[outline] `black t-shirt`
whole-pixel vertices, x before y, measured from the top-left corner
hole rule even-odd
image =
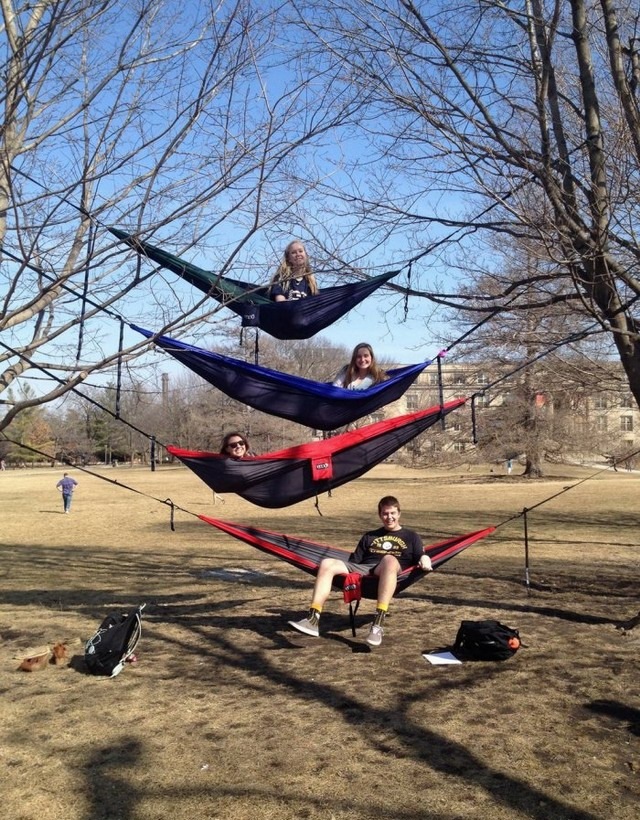
[[[274,301],[276,296],[284,296],[287,301],[301,299],[311,295],[310,287],[306,279],[303,277],[299,279],[292,279],[288,280],[288,290],[280,283],[276,283],[271,286],[270,295]]]
[[[403,570],[417,564],[424,553],[424,548],[419,535],[413,531],[402,527],[396,531],[390,531],[381,526],[379,529],[365,533],[360,540],[355,550],[351,555],[349,561],[365,565],[376,566],[385,555],[392,555],[397,558]]]

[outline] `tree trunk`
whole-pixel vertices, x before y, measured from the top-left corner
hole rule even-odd
[[[541,465],[541,461],[539,453],[528,453],[526,459],[526,463],[523,475],[529,478],[540,478],[544,476],[544,473]]]

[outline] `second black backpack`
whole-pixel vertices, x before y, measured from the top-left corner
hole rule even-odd
[[[462,620],[452,651],[463,660],[505,660],[513,656],[520,647],[521,643],[518,630],[506,626],[495,620],[486,620],[478,621]]]

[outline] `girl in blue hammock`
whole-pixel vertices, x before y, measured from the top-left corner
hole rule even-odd
[[[331,384],[350,390],[365,390],[386,379],[386,373],[377,364],[372,346],[367,343],[359,343],[353,350],[350,362],[341,369]]]

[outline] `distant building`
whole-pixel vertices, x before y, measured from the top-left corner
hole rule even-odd
[[[590,441],[599,443],[601,452],[612,450],[618,451],[640,449],[640,410],[625,381],[618,366],[612,364],[612,377],[608,386],[601,382],[597,389],[588,388],[541,391],[534,395],[534,405],[539,412],[550,414],[565,413],[575,431],[588,430]],[[517,390],[523,378],[522,371],[505,381],[501,381],[491,390],[483,392],[488,385],[499,381],[500,374],[481,364],[443,363],[441,368],[442,378],[442,399],[446,402],[456,398],[475,396],[475,406],[481,421],[483,408],[500,407],[509,401],[510,390]],[[425,370],[402,397],[376,414],[376,419],[412,412],[438,404],[441,400],[438,374],[435,364]],[[469,421],[463,422],[453,413],[446,420],[446,441],[440,446],[447,451],[462,452],[473,446]]]

